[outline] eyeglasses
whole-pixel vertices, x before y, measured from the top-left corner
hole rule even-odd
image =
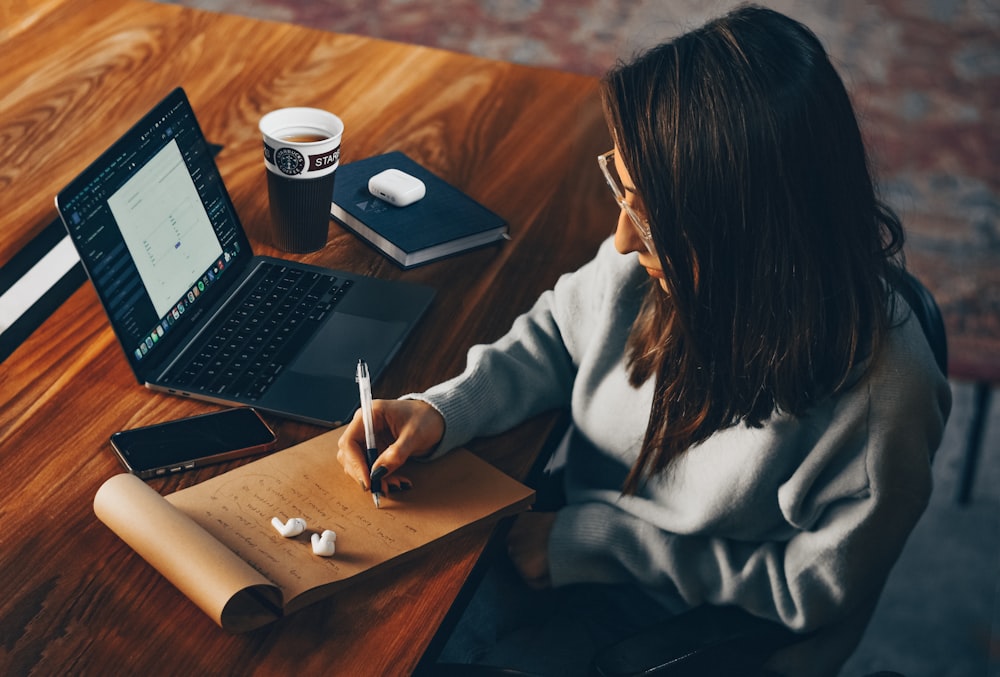
[[[649,251],[653,253],[653,243],[650,228],[647,220],[640,216],[630,204],[625,200],[625,190],[614,164],[615,151],[612,150],[598,156],[598,163],[607,182],[613,193],[615,201],[621,209],[625,211]]]

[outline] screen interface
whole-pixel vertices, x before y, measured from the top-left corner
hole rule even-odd
[[[148,357],[226,272],[245,240],[190,106],[183,98],[160,114],[146,119],[109,152],[113,153],[83,187],[61,207],[67,225],[116,330],[136,363]]]

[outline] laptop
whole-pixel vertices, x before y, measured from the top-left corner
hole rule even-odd
[[[56,206],[137,380],[151,389],[226,405],[248,405],[288,418],[331,427],[347,421],[360,402],[355,375],[357,360],[366,359],[373,379],[379,376],[433,301],[434,289],[413,283],[383,279],[254,254],[184,90],[177,87],[55,197]]]

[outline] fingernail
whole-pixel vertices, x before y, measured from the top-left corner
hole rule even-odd
[[[388,471],[385,466],[378,466],[371,471],[370,478],[373,483],[379,481],[386,475]]]

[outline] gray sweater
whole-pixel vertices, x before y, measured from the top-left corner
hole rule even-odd
[[[951,406],[950,386],[940,373],[916,319],[901,301],[895,326],[873,370],[847,392],[818,404],[805,418],[776,414],[759,430],[741,425],[722,430],[687,452],[664,474],[650,479],[636,496],[623,496],[619,489],[641,446],[651,406],[652,379],[637,390],[629,384],[624,364],[625,343],[649,279],[633,255],[619,255],[608,239],[593,260],[574,273],[565,275],[494,344],[473,346],[464,373],[415,397],[439,409],[447,423],[439,454],[477,437],[500,433],[542,411],[569,406],[575,428],[566,463],[568,505],[559,512],[548,544],[553,585],[583,582],[637,582],[677,609],[704,603],[733,604],[797,630],[809,630],[842,620],[875,597],[929,499],[932,460]]]

